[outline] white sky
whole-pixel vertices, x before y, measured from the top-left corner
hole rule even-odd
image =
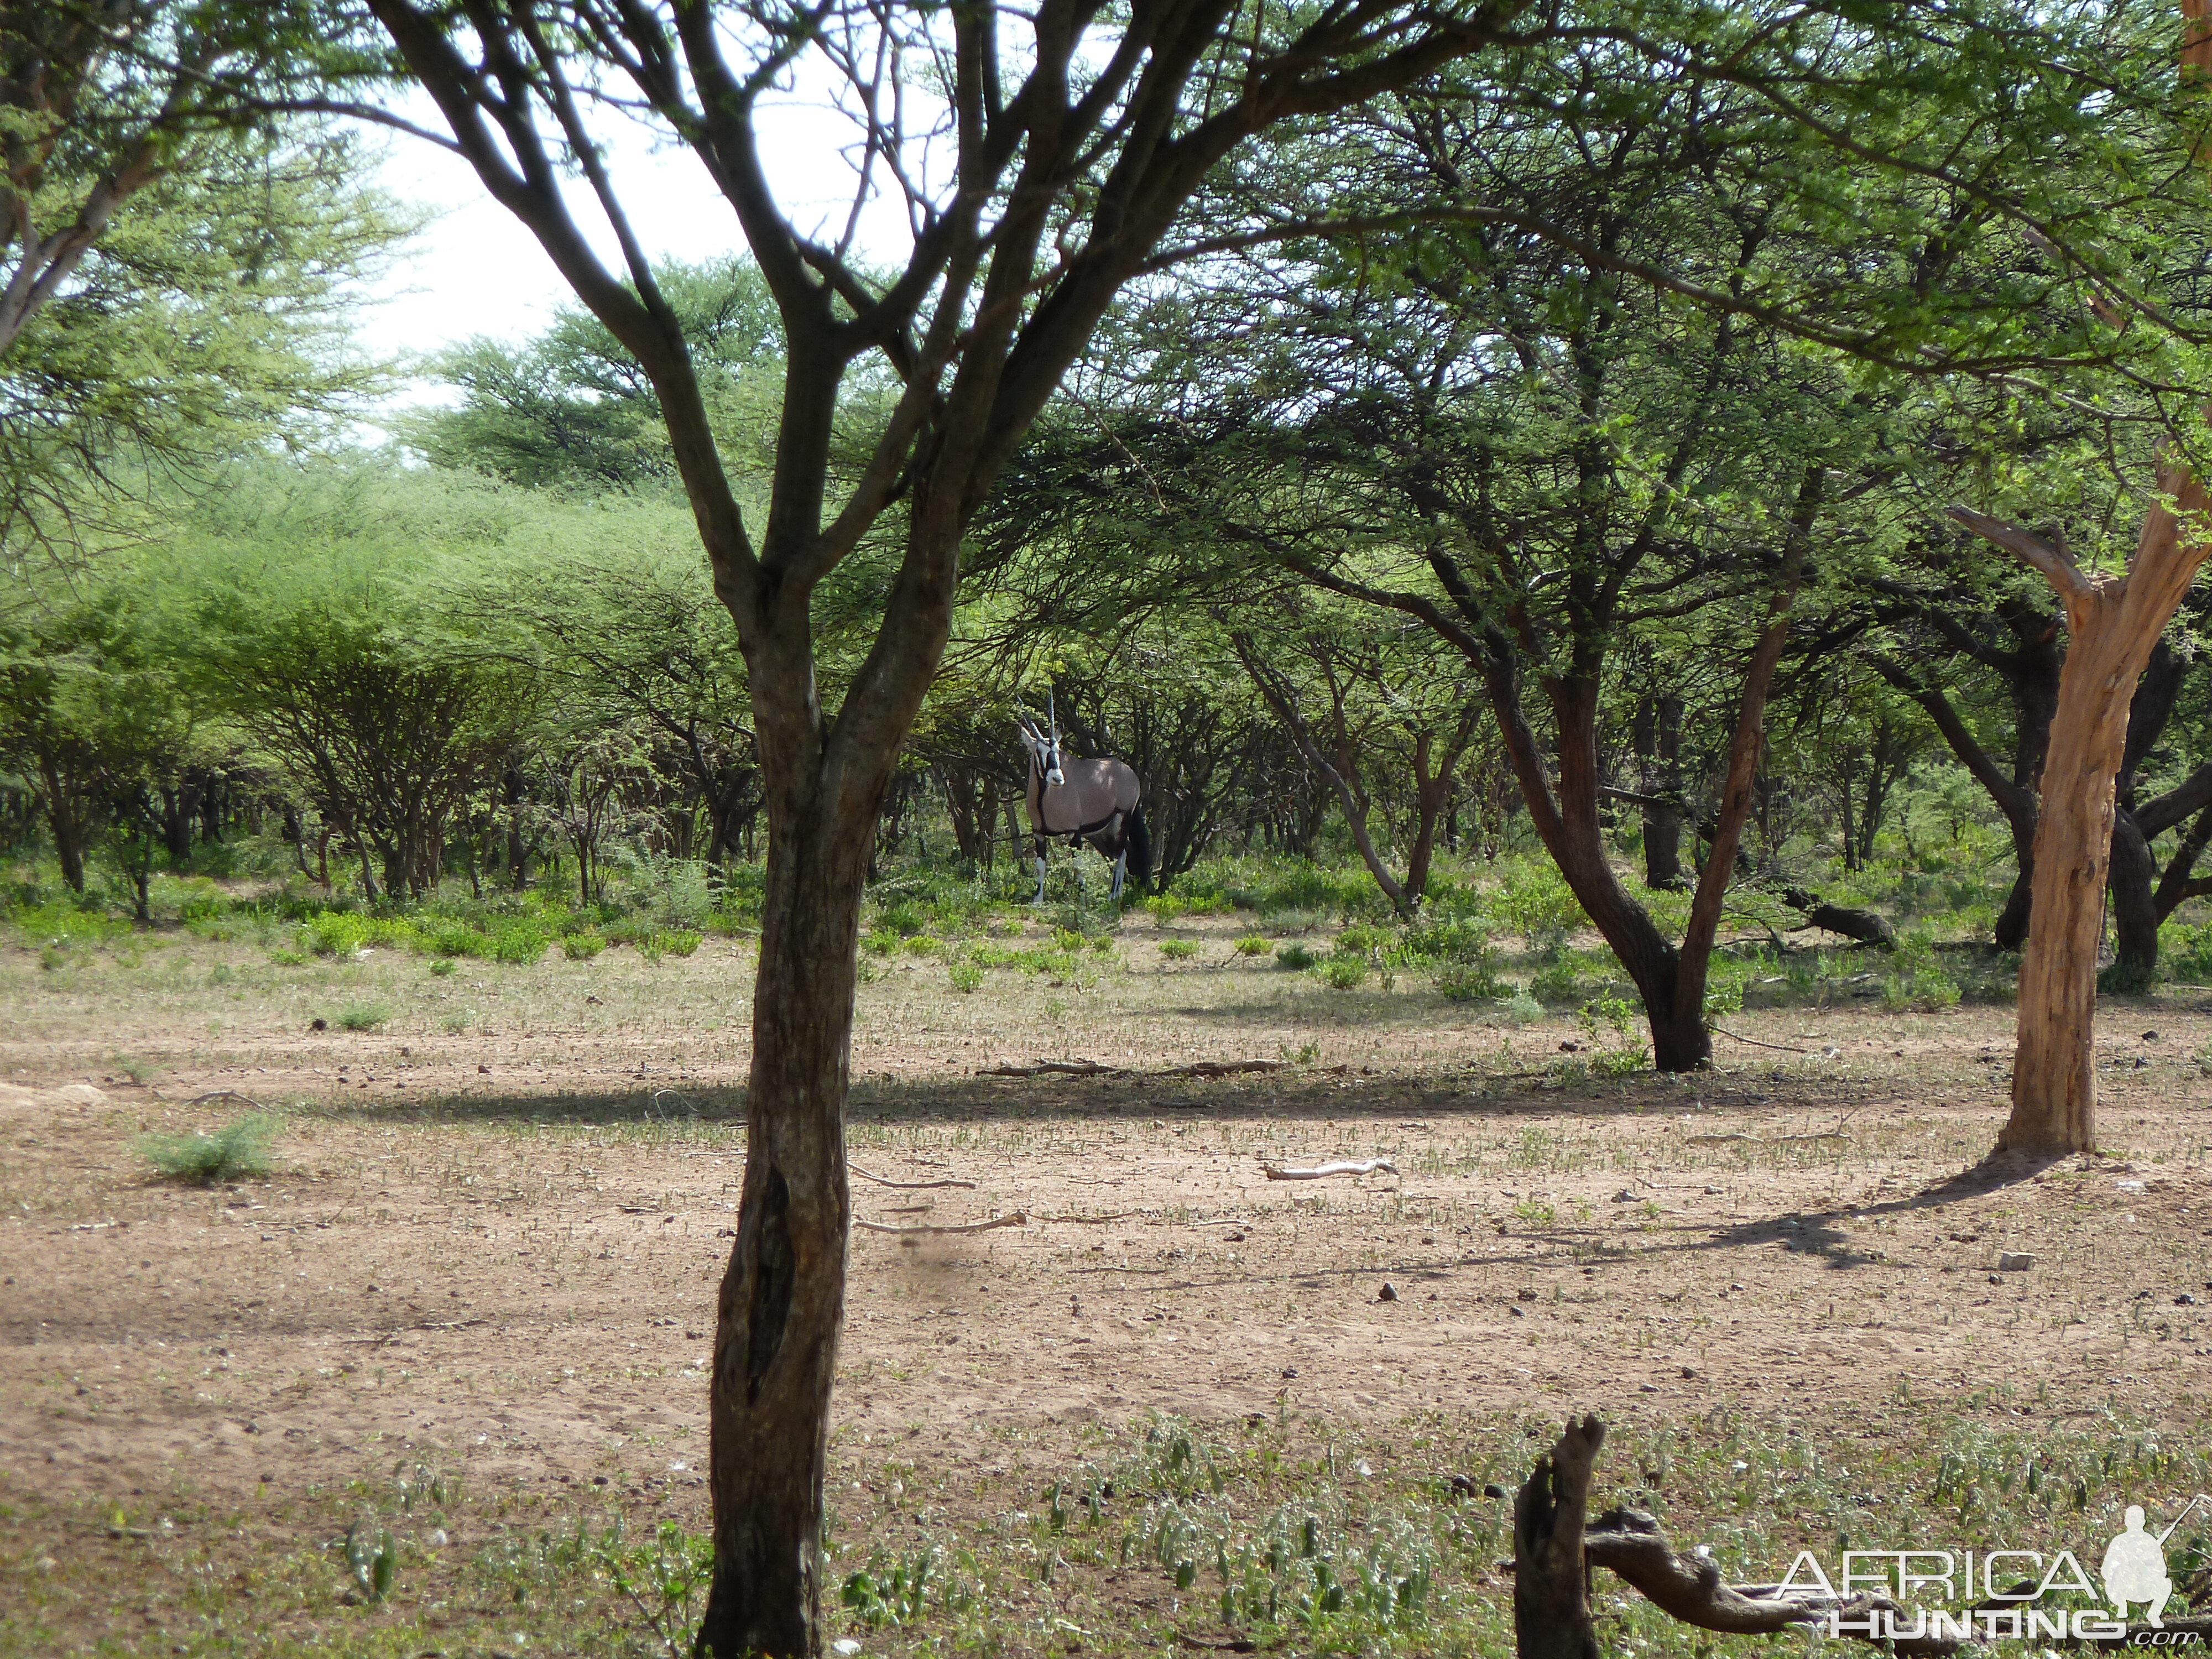
[[[356,334],[362,349],[378,359],[405,359],[482,335],[518,341],[542,330],[574,295],[532,234],[486,193],[470,166],[451,152],[403,134],[384,134],[380,182],[397,198],[439,216],[392,259],[386,273],[362,294]],[[689,152],[660,145],[634,124],[607,127],[610,173],[641,240],[653,257],[697,260],[740,251],[744,246],[734,213]],[[849,208],[853,173],[838,150],[854,130],[822,100],[791,96],[762,108],[764,161],[780,200],[804,232],[820,227],[833,241]],[[902,264],[907,249],[902,209],[895,201],[878,199],[863,216],[862,254]],[[572,210],[611,267],[620,263],[587,186],[578,179],[571,188]],[[434,105],[419,96],[404,112],[428,129],[443,131]],[[394,397],[397,406],[439,398],[441,388],[418,381]]]

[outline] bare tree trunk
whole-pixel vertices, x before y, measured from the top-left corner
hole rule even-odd
[[[720,1290],[710,1413],[716,1570],[696,1651],[716,1656],[812,1654],[822,1647],[821,1517],[831,1391],[843,1311],[850,1204],[843,1128],[858,923],[870,835],[830,829],[835,803],[815,800],[799,814],[772,810],[747,1110],[748,1146],[738,1237]]]
[[[2034,844],[2033,923],[2021,968],[2011,1114],[1997,1148],[2045,1156],[2090,1150],[2096,1145],[2094,1024],[2096,964],[2116,809],[2116,781],[2124,755],[2127,720],[2138,677],[2212,544],[2189,534],[2160,500],[2147,510],[2136,554],[2124,576],[2086,576],[2063,550],[2008,525],[1955,508],[1952,515],[2044,574],[2066,604],[2069,638],[2042,778],[2041,806]],[[2193,515],[2212,507],[2201,481],[2177,462],[2160,467],[2157,491]]]
[[[1576,1422],[1571,1419],[1553,1449],[1540,1461],[1516,1495],[1514,1511],[1516,1639],[1518,1659],[1598,1659],[1599,1650],[1590,1614],[1584,1532],[1595,1460],[1604,1437],[1604,1426],[1594,1414]]]
[[[2154,885],[2158,871],[2153,853],[2132,811],[2116,805],[2111,840],[2109,879],[2112,917],[2115,927],[2115,976],[2124,984],[2147,987],[2157,964],[2159,918]]]
[[[1639,703],[1633,736],[1640,763],[1639,790],[1645,798],[1642,806],[1646,885],[1656,890],[1680,890],[1689,885],[1681,870],[1680,853],[1683,817],[1680,791],[1680,747],[1682,705],[1678,696],[1646,697]]]
[[[58,766],[43,761],[40,768],[46,815],[65,884],[81,896],[86,890],[85,854],[89,830],[85,799],[71,788]]]

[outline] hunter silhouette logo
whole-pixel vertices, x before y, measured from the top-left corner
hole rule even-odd
[[[2154,1535],[2145,1531],[2145,1513],[2142,1506],[2131,1505],[2124,1512],[2124,1531],[2109,1544],[2100,1568],[2106,1598],[2112,1605],[2117,1617],[2124,1621],[2130,1603],[2146,1603],[2146,1620],[2154,1629],[2163,1629],[2162,1613],[2174,1589],[2166,1571],[2163,1545],[2191,1510],[2212,1499],[2198,1493],[2164,1530]]]

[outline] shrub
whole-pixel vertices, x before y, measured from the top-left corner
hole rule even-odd
[[[1327,962],[1322,975],[1329,985],[1340,990],[1351,990],[1364,982],[1370,970],[1370,965],[1364,956],[1349,955],[1334,955]]]
[[[544,957],[547,943],[546,935],[533,925],[519,923],[503,928],[490,939],[489,955],[498,962],[515,963],[537,962]]]
[[[973,994],[983,983],[985,970],[980,964],[969,961],[954,961],[948,963],[948,977],[954,990],[963,994]]]
[[[1435,983],[1438,991],[1450,1001],[1468,1002],[1493,1000],[1505,996],[1513,988],[1499,979],[1492,964],[1486,961],[1446,963],[1436,975]]]
[[[1275,959],[1279,967],[1292,971],[1302,971],[1313,966],[1316,959],[1313,952],[1303,944],[1294,942],[1284,945],[1275,951]]]
[[[244,1177],[259,1177],[270,1174],[269,1148],[277,1127],[276,1120],[264,1115],[249,1115],[238,1118],[214,1133],[149,1134],[138,1141],[138,1149],[162,1177],[202,1185]]]
[[[1304,908],[1283,908],[1263,913],[1261,918],[1261,925],[1277,934],[1309,933],[1323,924],[1326,918],[1322,913]]]
[[[1263,935],[1253,934],[1240,938],[1236,941],[1235,951],[1239,957],[1254,957],[1266,956],[1271,948],[1271,941]]]
[[[1533,1024],[1543,1019],[1546,1012],[1543,1006],[1524,990],[1515,990],[1511,996],[1502,1001],[1501,1011],[1517,1024]]]
[[[916,933],[905,938],[902,947],[909,953],[924,956],[939,954],[944,946],[942,941],[935,936],[926,933]]]
[[[1960,994],[1957,983],[1942,967],[1931,963],[1889,978],[1883,985],[1883,1005],[1891,1012],[1912,1009],[1932,1012],[1952,1007],[1959,1002]]]
[[[1608,1079],[1620,1079],[1647,1069],[1650,1064],[1649,1049],[1639,1044],[1601,1050],[1592,1055],[1590,1064],[1596,1075]]]
[[[590,960],[605,950],[607,940],[596,928],[588,928],[579,932],[564,933],[562,939],[562,946],[564,957],[569,960]]]
[[[1174,961],[1186,961],[1199,954],[1200,946],[1196,942],[1188,939],[1170,939],[1161,942],[1159,948],[1162,956]]]
[[[1370,955],[1395,948],[1399,943],[1396,934],[1389,928],[1368,924],[1354,923],[1345,927],[1334,942],[1333,951],[1340,955]]]
[[[2141,996],[2148,994],[2160,981],[2158,964],[2138,960],[2115,961],[2097,975],[2097,989],[2100,994]]]
[[[1580,982],[1573,965],[1566,962],[1555,962],[1542,966],[1533,975],[1527,988],[1531,996],[1544,1003],[1566,1003],[1577,1001],[1581,994]]]
[[[654,942],[662,951],[680,957],[687,957],[695,953],[702,941],[702,933],[687,929],[678,929],[663,933],[656,936]]]
[[[339,1028],[349,1031],[367,1032],[380,1030],[389,1022],[391,1017],[389,1009],[380,1004],[357,1004],[349,1006],[339,1012],[335,1022]]]
[[[428,969],[432,975],[441,977],[451,975],[455,970],[456,963],[451,957],[440,957],[429,962]]]
[[[899,947],[900,940],[897,933],[878,927],[864,937],[860,942],[863,950],[873,955],[887,957],[896,952]]]
[[[1406,930],[1400,945],[1408,960],[1442,963],[1480,963],[1492,955],[1489,932],[1474,921],[1461,919],[1445,921],[1429,921]]]

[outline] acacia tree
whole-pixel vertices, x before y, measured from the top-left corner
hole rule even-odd
[[[1307,764],[1333,791],[1362,861],[1401,919],[1412,920],[1425,896],[1440,822],[1456,790],[1458,768],[1475,736],[1483,706],[1443,663],[1433,635],[1406,639],[1401,630],[1360,627],[1352,617],[1322,615],[1294,595],[1283,603],[1272,649],[1248,628],[1230,630],[1231,650]],[[1402,832],[1377,843],[1375,820],[1378,807],[1385,821],[1400,817]],[[1391,869],[1389,839],[1403,852],[1403,874]]]
[[[1492,44],[1521,10],[1515,0],[1454,5],[1328,5],[1310,14],[1242,15],[1228,0],[1107,12],[1081,0],[1036,6],[737,8],[697,0],[485,0],[466,6],[363,0],[490,194],[523,222],[651,383],[721,600],[736,622],[749,672],[769,827],[740,1226],[720,1296],[710,1403],[715,1574],[698,1644],[714,1655],[811,1653],[819,1644],[819,1534],[830,1393],[842,1309],[849,1200],[842,1137],[860,900],[884,790],[948,637],[964,529],[1121,287],[1142,270],[1204,177],[1242,142],[1278,121],[1335,112]],[[777,305],[787,365],[766,514],[744,514],[722,462],[690,339],[634,233],[592,124],[617,86],[693,153],[725,198]],[[763,164],[760,98],[800,61],[829,76],[862,131],[858,187],[844,225],[812,235],[776,202]],[[872,538],[896,549],[872,644],[833,709],[819,696],[811,609],[823,579]],[[831,503],[830,461],[841,392],[864,361],[885,365],[896,383],[856,479]],[[905,263],[878,279],[857,254],[860,218],[878,188],[905,207],[911,246]],[[604,264],[571,210],[563,170],[574,169],[622,252],[620,270]]]

